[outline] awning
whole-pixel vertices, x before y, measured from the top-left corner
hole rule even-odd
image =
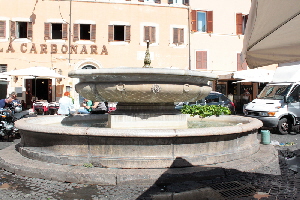
[[[246,28],[244,39],[244,43],[242,55],[242,59],[246,58],[249,68],[253,68],[272,64],[285,63],[300,61],[300,0],[252,0],[252,3]]]
[[[275,72],[274,70],[258,69],[248,69],[250,70],[246,70],[238,71],[234,72],[233,77],[234,79],[238,79],[243,80],[239,82],[271,82],[273,78],[273,76]]]
[[[40,67],[36,66],[38,67],[33,67],[22,69],[17,70],[13,70],[9,72],[5,72],[3,73],[4,75],[17,76],[31,76],[35,77],[52,78],[65,78],[65,76],[63,76],[57,73],[53,70],[46,67]]]

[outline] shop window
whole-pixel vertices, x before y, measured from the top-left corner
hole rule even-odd
[[[192,24],[192,31],[195,32],[203,32],[212,33],[213,31],[213,11],[206,11],[192,10],[191,14]]]
[[[244,35],[245,31],[248,18],[248,15],[245,15],[241,13],[237,13],[236,16],[236,34],[239,35]]]
[[[68,24],[62,23],[45,23],[44,30],[44,39],[47,40],[54,39],[58,39],[67,40],[68,32]]]
[[[80,40],[90,40],[94,42],[96,39],[96,25],[94,24],[74,24],[74,28],[73,26],[74,31],[73,32],[74,36],[73,38],[74,42]]]
[[[109,25],[108,37],[108,41],[111,42],[119,42],[121,41],[130,42],[130,25]]]

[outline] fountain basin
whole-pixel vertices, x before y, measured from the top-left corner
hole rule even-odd
[[[16,127],[20,130],[21,136],[21,141],[17,149],[24,156],[33,159],[51,163],[70,165],[82,165],[86,163],[91,163],[95,166],[109,168],[158,168],[181,167],[204,165],[218,163],[239,159],[253,154],[259,150],[259,143],[257,139],[257,134],[258,130],[262,125],[261,121],[253,118],[249,118],[238,116],[225,116],[204,118],[204,120],[213,123],[217,121],[226,121],[235,123],[237,125],[231,126],[202,128],[184,129],[122,129],[87,127],[74,127],[62,126],[61,124],[69,121],[98,120],[107,120],[108,115],[78,115],[73,117],[53,116],[46,116],[35,118],[24,118],[16,122]],[[200,118],[188,118],[188,120],[193,120],[200,121]]]

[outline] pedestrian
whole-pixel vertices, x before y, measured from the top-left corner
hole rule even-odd
[[[9,107],[9,106],[13,100],[11,97],[9,97],[5,99],[1,99],[0,102],[0,109],[2,109],[8,107]]]
[[[70,99],[70,94],[69,92],[65,92],[63,97],[59,100],[59,105],[58,114],[61,115],[69,115],[71,110],[74,109],[74,105],[71,98]]]
[[[244,93],[242,95],[242,103],[244,104],[248,104],[250,99],[250,95],[251,95],[249,91],[247,90],[249,89],[245,89]]]
[[[92,101],[85,98],[83,102],[83,109],[79,109],[78,112],[80,114],[88,114],[92,111],[92,107],[93,105]]]

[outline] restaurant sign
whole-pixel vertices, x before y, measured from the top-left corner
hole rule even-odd
[[[60,53],[65,54],[69,53],[72,54],[87,54],[104,55],[108,55],[108,53],[107,49],[105,45],[103,45],[101,51],[100,48],[99,50],[97,45],[89,45],[89,47],[86,46],[88,45],[70,45],[70,49],[68,45],[64,44],[60,46],[56,45],[58,44],[53,44],[49,45],[45,44],[36,45],[35,43],[31,43],[31,46],[27,43],[22,43],[19,48],[21,53],[25,53],[44,54],[49,54],[47,53],[54,54]],[[12,43],[10,43],[6,49],[0,47],[0,53],[4,52],[9,53],[14,53],[16,52],[14,48]]]

